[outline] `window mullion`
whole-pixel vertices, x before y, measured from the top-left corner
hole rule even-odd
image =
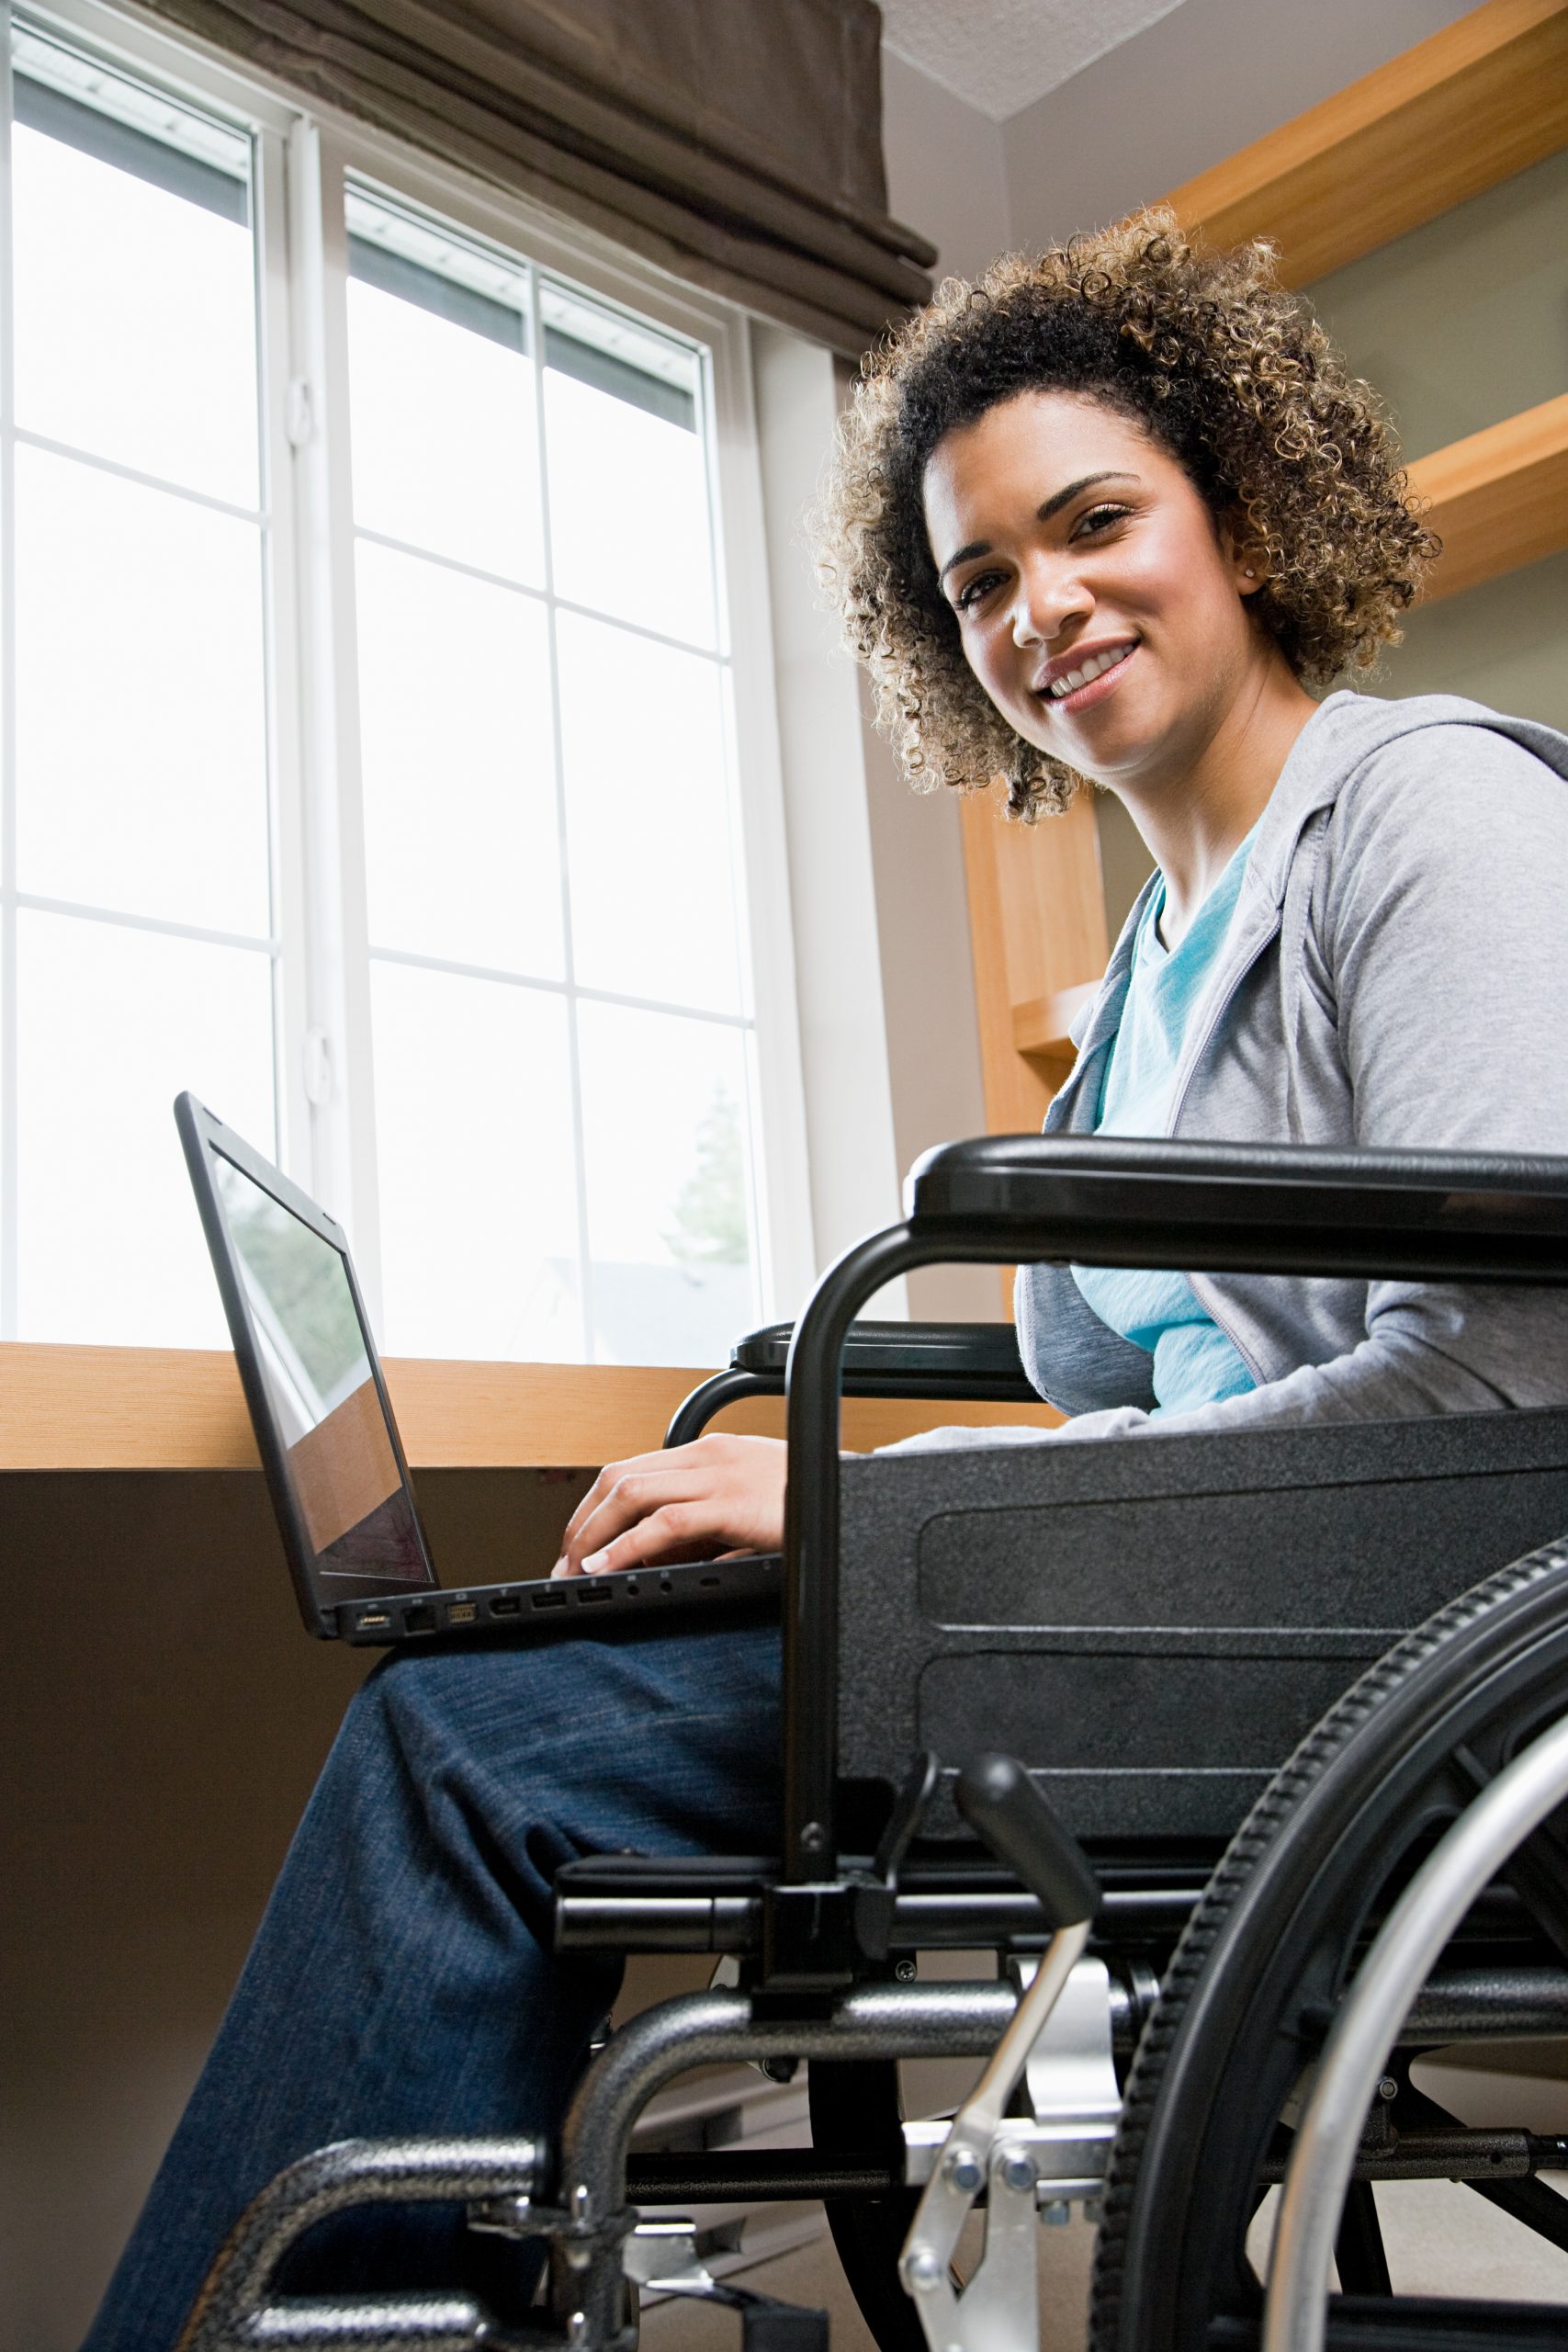
[[[742,951],[750,955],[754,1049],[760,1137],[760,1254],[769,1312],[793,1316],[811,1293],[818,1269],[806,1118],[806,1088],[796,981],[795,928],[790,889],[790,841],[786,831],[756,385],[746,323],[737,319],[713,344],[714,455],[719,539],[716,554],[732,659],[728,718],[733,726],[745,918]]]
[[[15,1338],[17,1329],[18,1100],[16,820],[15,437],[11,171],[12,76],[10,9],[0,1],[0,1340]]]
[[[293,424],[301,724],[303,900],[307,941],[306,1027],[327,1041],[319,1100],[311,1102],[311,1190],[352,1231],[357,1269],[373,1319],[381,1317],[380,1255],[377,1194],[364,829],[361,785],[349,418],[343,169],[341,160],[314,123],[299,119],[288,141],[289,266],[294,363],[288,406]]]
[[[536,401],[537,461],[539,466],[543,555],[547,600],[552,752],[561,901],[563,967],[567,999],[567,1059],[570,1101],[582,1361],[593,1362],[592,1268],[587,1211],[587,1172],[570,877],[563,733],[550,506],[547,406],[544,395],[544,345],[537,267],[529,267],[529,349]]]
[[[264,573],[270,821],[271,931],[278,944],[275,959],[275,1064],[279,1159],[285,1168],[308,1185],[310,1176],[310,1111],[305,1086],[309,948],[305,906],[299,567],[291,450],[287,432],[288,385],[292,363],[285,141],[279,133],[264,130],[254,137],[254,213],[258,292],[258,367],[265,514]]]

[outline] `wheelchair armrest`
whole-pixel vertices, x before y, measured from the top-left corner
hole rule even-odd
[[[1176,1263],[1185,1270],[1568,1283],[1568,1159],[1543,1156],[1350,1150],[1032,1135],[980,1137],[938,1148],[918,1160],[908,1183],[908,1234],[924,1263],[947,1254],[981,1261],[1024,1258],[1131,1265]]]
[[[1008,1323],[960,1324],[855,1321],[849,1329],[842,1361],[846,1391],[864,1395],[955,1396],[972,1395],[998,1401],[1037,1397],[1022,1366],[1014,1327]],[[787,1323],[764,1327],[738,1340],[731,1350],[731,1368],[776,1377],[782,1389],[795,1326]]]
[[[842,1393],[856,1396],[1034,1403],[1039,1397],[1022,1367],[1014,1328],[1010,1324],[927,1324],[857,1321],[850,1327],[843,1353]],[[703,1384],[682,1402],[666,1432],[666,1446],[692,1442],[722,1408],[745,1396],[784,1395],[794,1325],[784,1323],[760,1328],[735,1341],[728,1368]]]

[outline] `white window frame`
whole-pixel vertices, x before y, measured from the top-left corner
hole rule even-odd
[[[359,752],[349,444],[344,178],[352,173],[705,348],[721,655],[730,669],[761,1161],[758,1272],[764,1315],[795,1312],[816,1274],[761,470],[747,315],[527,198],[495,190],[265,75],[237,69],[209,45],[96,0],[52,0],[15,13],[231,119],[253,133],[266,571],[276,1037],[276,1091],[281,1164],[349,1227],[372,1316],[378,1321],[381,1298]],[[15,1107],[15,1069],[0,1060],[0,1099]],[[0,550],[8,612],[11,555],[8,523]],[[9,286],[0,284],[0,331],[9,336]],[[14,1170],[0,1165],[0,1192],[15,1202]],[[0,1221],[0,1248],[15,1245],[14,1218]],[[0,971],[0,988],[14,1007],[14,969]]]

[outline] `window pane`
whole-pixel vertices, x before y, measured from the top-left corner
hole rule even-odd
[[[377,961],[371,968],[386,1347],[392,1352],[496,1360],[579,1360],[581,1352],[577,1289],[573,1159],[564,1001],[526,989]]]
[[[254,278],[249,216],[249,142],[96,71],[76,70],[96,101],[18,74],[14,152],[16,407],[21,426],[250,508],[259,500]],[[61,56],[23,39],[18,55]]]
[[[19,885],[30,893],[259,936],[270,929],[260,539],[258,526],[25,446],[17,450],[17,846]]]
[[[565,599],[695,644],[712,647],[716,629],[710,514],[695,359],[673,341],[631,326],[553,290],[542,304],[547,328],[545,396],[552,554],[556,592]]]
[[[360,526],[533,585],[543,582],[534,375],[526,352],[526,274],[351,193],[348,198],[351,419],[355,512]]]
[[[213,1347],[229,1341],[172,1114],[175,1094],[189,1087],[265,1154],[276,1155],[272,1047],[272,964],[267,955],[24,910],[18,913],[19,1337],[34,1340]]]
[[[362,748],[370,937],[377,945],[554,978],[562,970],[560,881],[546,617],[542,605],[518,594],[420,559],[361,541],[357,571]]]
[[[558,632],[575,973],[590,988],[721,1011],[738,1011],[741,1001],[736,921],[736,881],[721,673],[716,662],[581,616],[561,614]],[[604,725],[608,707],[635,714],[635,728]]]
[[[722,1364],[735,1337],[757,1321],[744,1032],[724,1025],[582,1001],[578,1012],[585,1141],[594,1361],[610,1363]]]

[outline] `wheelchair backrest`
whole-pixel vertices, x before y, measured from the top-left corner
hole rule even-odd
[[[1027,1761],[1067,1826],[1090,1842],[1224,1838],[1236,1826],[1268,1778],[1344,1689],[1398,1637],[1490,1572],[1568,1531],[1568,1412],[1553,1409],[1237,1434],[1013,1444],[850,1460],[843,1464],[839,1765],[844,1778],[899,1784],[917,1748],[935,1748],[948,1777],[927,1832],[957,1835],[950,1777],[973,1752],[999,1747]]]

